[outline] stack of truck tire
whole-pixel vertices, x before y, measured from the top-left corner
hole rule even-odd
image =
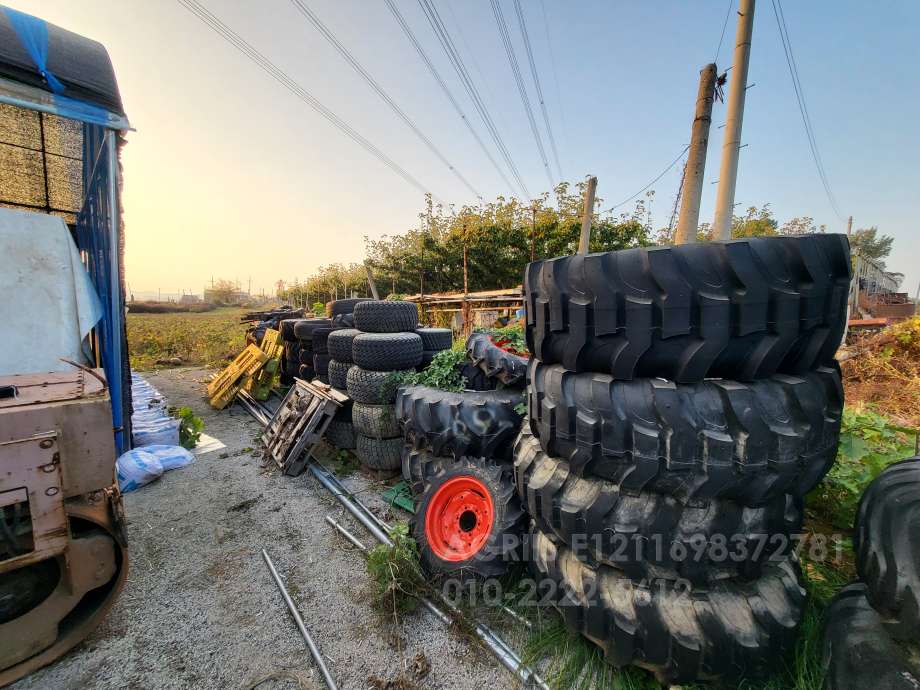
[[[280,336],[283,342],[283,354],[280,364],[280,385],[288,386],[292,385],[295,377],[301,376],[300,372],[302,343],[295,331],[295,325],[304,319],[291,318],[280,320],[279,325]],[[307,380],[313,379],[311,375]]]
[[[767,676],[784,667],[806,603],[792,537],[802,526],[804,496],[822,479],[835,461],[843,402],[840,374],[834,356],[844,334],[851,267],[846,236],[821,234],[634,249],[532,262],[525,271],[526,333],[532,357],[528,372],[528,419],[515,445],[515,480],[522,505],[532,518],[527,552],[538,590],[554,603],[568,626],[598,645],[611,665],[645,667],[665,685],[701,680],[736,685],[740,680]]]
[[[402,470],[415,498],[416,510],[411,529],[424,567],[432,574],[489,577],[501,575],[513,562],[519,562],[526,518],[514,488],[512,457],[513,442],[520,430],[528,359],[498,348],[487,333],[474,333],[467,341],[468,362],[461,371],[468,382],[476,381],[478,390],[451,392],[419,385],[401,387],[396,396],[396,413],[406,439]]]
[[[830,690],[855,690],[865,688],[885,688],[889,690],[915,690],[920,687],[920,455],[889,466],[871,483],[861,498],[854,525],[854,547],[859,581],[846,586],[830,604],[825,614],[824,645],[825,689]]]
[[[331,359],[329,369],[332,386],[344,387],[353,402],[352,417],[356,454],[363,466],[377,471],[392,472],[400,467],[403,439],[394,412],[394,402],[401,374],[413,372],[431,360],[437,352],[451,347],[451,333],[449,329],[419,328],[417,306],[411,302],[366,300],[354,305],[353,327],[337,331],[329,337]]]

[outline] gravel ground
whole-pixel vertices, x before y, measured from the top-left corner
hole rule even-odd
[[[431,671],[417,683],[420,688],[481,688],[514,687],[513,679],[489,656],[421,611],[408,616],[400,628],[376,615],[368,600],[368,578],[361,556],[323,521],[327,513],[336,516],[367,545],[373,540],[309,474],[293,479],[264,471],[252,450],[259,427],[241,408],[215,413],[202,397],[206,369],[177,369],[147,376],[173,405],[190,405],[205,422],[205,432],[222,440],[228,448],[200,456],[192,466],[167,473],[160,480],[125,496],[130,544],[130,572],[125,590],[100,628],[77,648],[53,664],[16,683],[12,688],[248,688],[267,675],[288,671],[287,677],[264,682],[259,688],[324,688],[259,551],[267,548],[341,688],[372,688],[371,676],[391,681],[421,653],[430,661]],[[370,479],[357,474],[342,481],[354,492],[368,491],[361,498],[384,519],[392,518]]]

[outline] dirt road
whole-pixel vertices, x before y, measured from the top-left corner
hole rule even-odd
[[[391,680],[420,653],[431,663],[430,672],[417,683],[420,688],[489,688],[513,686],[510,677],[483,652],[473,650],[467,641],[443,629],[425,612],[412,613],[401,629],[379,618],[368,601],[368,578],[362,558],[323,522],[326,514],[334,514],[368,545],[373,541],[309,474],[294,479],[264,472],[254,452],[259,426],[240,409],[214,413],[201,396],[205,370],[183,368],[146,377],[175,405],[190,405],[206,424],[205,432],[225,442],[227,449],[200,456],[193,465],[166,474],[158,481],[126,496],[131,566],[126,589],[103,624],[88,640],[59,661],[12,686],[18,690],[58,688],[248,688],[265,676],[287,670],[295,675],[264,682],[259,688],[324,687],[260,555],[261,547],[269,551],[342,689],[373,688],[372,678]],[[356,474],[343,482],[385,518],[391,518],[368,478]]]

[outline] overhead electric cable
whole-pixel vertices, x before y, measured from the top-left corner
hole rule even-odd
[[[734,2],[734,0],[729,0],[728,6],[723,24],[716,52],[713,62],[717,64],[724,38],[728,22]]]
[[[294,5],[313,25],[319,32],[340,54],[390,108],[440,161],[450,169],[454,174],[476,198],[482,198],[481,195],[435,145],[428,136],[423,133],[416,124],[399,106],[380,84],[375,80],[336,36],[302,0],[291,0]]]
[[[407,182],[424,193],[430,193],[429,189],[390,158],[290,77],[203,6],[195,0],[177,0],[182,5],[225,40],[251,60],[270,76],[332,124]]]
[[[684,147],[680,153],[661,173],[642,188],[629,197],[609,208],[600,212],[602,213],[606,213],[614,210],[627,203],[644,192],[659,180],[676,164],[680,161],[684,154],[690,147],[689,143],[688,145]]]
[[[418,0],[419,4],[448,58],[456,72],[469,96],[516,182],[523,192],[527,201],[531,201],[531,196],[483,101],[474,82],[470,77],[461,57],[452,41],[436,8],[431,0]]]
[[[536,123],[533,112],[516,57],[508,28],[498,0],[491,0],[492,9],[505,51],[520,96],[543,164],[552,190],[555,186],[544,147]]]
[[[832,209],[839,220],[844,221],[843,217],[836,203],[836,199],[831,190],[826,172],[817,144],[814,128],[809,115],[803,89],[796,65],[780,0],[771,0],[780,35],[798,106],[806,132],[810,150],[820,179]]]
[[[564,179],[554,136],[552,130],[542,90],[530,40],[527,30],[526,24],[520,0],[514,0],[515,10],[518,18],[532,77],[544,120],[548,138],[560,180]]]
[[[568,142],[568,132],[563,101],[561,97],[561,92],[552,41],[550,36],[549,23],[544,0],[540,0],[540,2],[543,18],[546,38],[553,74],[557,104],[559,110],[560,118],[562,122],[563,138]]]
[[[486,147],[484,143],[452,93],[444,80],[432,62],[398,9],[393,0],[385,0],[387,6],[428,69],[450,102],[485,155],[512,192],[512,194],[516,193],[510,180]]]

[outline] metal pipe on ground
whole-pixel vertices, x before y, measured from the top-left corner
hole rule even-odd
[[[525,687],[529,685],[544,690],[549,690],[549,686],[535,671],[525,664],[513,649],[484,623],[477,623],[474,631],[476,635],[506,669],[518,677]],[[393,542],[379,527],[380,519],[362,505],[354,505],[345,490],[335,477],[313,463],[309,468],[324,487],[381,543],[392,546]],[[431,599],[421,598],[422,604],[439,620],[446,625],[453,623],[453,618],[441,610]],[[363,546],[356,536],[328,515],[325,520],[346,539],[359,548]],[[458,610],[442,599],[442,603],[456,615],[462,615]]]
[[[264,560],[283,597],[292,616],[308,647],[310,652],[322,675],[329,690],[338,690],[336,683],[328,669],[322,656],[305,625],[301,616],[276,570],[273,563],[264,547],[261,551]]]

